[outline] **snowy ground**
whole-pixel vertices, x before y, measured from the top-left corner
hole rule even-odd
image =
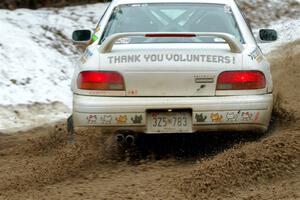
[[[106,6],[105,4],[98,4],[87,6],[73,7],[51,10],[43,9],[35,11],[24,9],[13,11],[0,10],[0,64],[1,62],[0,81],[1,92],[0,99],[0,104],[4,105],[19,104],[26,104],[36,102],[49,103],[55,101],[60,101],[71,107],[71,95],[69,87],[71,75],[73,71],[74,65],[79,53],[75,46],[70,41],[70,36],[73,30],[80,28],[94,28],[98,19],[102,14]]]
[[[73,30],[80,28],[94,28],[99,18],[103,13],[108,4],[97,4],[93,5],[72,7],[61,9],[41,9],[36,11],[24,9],[19,9],[15,11],[0,10],[0,89],[0,132],[8,132],[22,129],[22,127],[27,127],[38,125],[42,121],[52,122],[66,117],[70,114],[70,110],[72,103],[70,88],[70,82],[74,66],[81,52],[70,42],[70,36]],[[300,37],[300,19],[283,19],[274,23],[269,27],[276,29],[279,33],[280,38],[276,43],[261,45],[265,53],[269,52],[277,46],[285,42],[292,41]],[[33,111],[34,109],[39,109],[40,113]]]
[[[19,9],[15,11],[0,10],[0,89],[0,132],[4,132],[18,130],[22,127],[27,127],[38,124],[38,121],[46,121],[50,123],[60,119],[65,118],[69,115],[72,102],[70,87],[71,78],[76,61],[81,52],[74,46],[70,40],[70,36],[73,30],[80,28],[94,28],[99,18],[103,13],[108,4],[97,4],[95,5],[70,7],[62,9],[41,9],[36,11],[25,9]],[[30,117],[28,108],[39,108],[41,113],[32,112]],[[54,102],[61,102],[62,106],[53,106]],[[15,109],[11,109],[13,105],[18,105]],[[3,110],[7,107],[6,111]]]

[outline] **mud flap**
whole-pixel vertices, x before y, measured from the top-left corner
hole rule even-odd
[[[75,134],[73,120],[72,114],[67,120],[67,129],[69,136],[68,142],[71,144],[73,144],[75,141]]]

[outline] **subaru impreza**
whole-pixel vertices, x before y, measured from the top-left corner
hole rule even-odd
[[[95,30],[86,29],[73,31],[73,42],[87,44],[87,47],[76,67],[72,82],[73,100],[73,111],[72,118],[74,127],[97,127],[104,133],[135,133],[154,134],[177,133],[191,133],[205,131],[258,131],[263,132],[267,130],[270,122],[273,105],[273,87],[269,64],[257,43],[273,41],[277,39],[276,31],[268,29],[261,29],[255,38],[243,14],[234,0],[114,0],[110,4],[98,24]]]

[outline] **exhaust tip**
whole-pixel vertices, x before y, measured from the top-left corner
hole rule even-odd
[[[135,137],[133,135],[130,135],[126,136],[125,140],[128,145],[133,145],[135,142]]]
[[[118,143],[122,143],[125,139],[125,136],[122,134],[117,134],[116,136],[116,140]]]

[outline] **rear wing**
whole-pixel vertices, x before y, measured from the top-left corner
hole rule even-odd
[[[244,49],[242,45],[233,35],[225,33],[211,32],[200,32],[192,33],[194,32],[182,33],[171,33],[167,32],[167,33],[163,32],[163,33],[158,32],[154,33],[134,32],[130,32],[132,33],[120,33],[114,34],[106,38],[104,42],[102,44],[99,52],[103,54],[111,52],[114,45],[116,41],[122,38],[131,37],[136,37],[157,38],[183,38],[204,37],[214,37],[222,39],[228,44],[230,48],[232,53],[242,53],[243,49]]]

